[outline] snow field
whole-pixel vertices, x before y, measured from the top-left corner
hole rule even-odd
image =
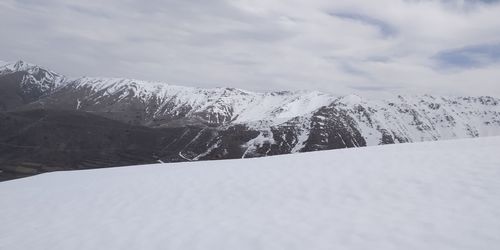
[[[500,137],[404,144],[297,154],[255,159],[214,161],[140,166],[95,170],[51,173],[23,179],[0,183],[0,249],[22,250],[35,249],[65,250],[70,249],[290,249],[498,249],[500,242]]]

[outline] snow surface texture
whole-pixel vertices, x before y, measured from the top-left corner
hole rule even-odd
[[[57,172],[8,182],[0,183],[0,249],[18,250],[39,249],[62,250],[75,249],[287,249],[498,249],[500,241],[500,137],[394,145],[318,152],[243,160],[233,160],[141,166],[87,171]]]

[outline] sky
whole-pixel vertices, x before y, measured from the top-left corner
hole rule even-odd
[[[164,82],[171,84],[201,87],[232,87],[256,91],[279,90],[317,90],[340,94],[428,93],[450,95],[491,95],[500,97],[500,1],[492,0],[306,0],[151,0],[147,1],[124,0],[91,1],[85,0],[1,0],[0,5],[0,60],[7,61],[21,60],[41,65],[68,76],[88,76],[121,77]]]

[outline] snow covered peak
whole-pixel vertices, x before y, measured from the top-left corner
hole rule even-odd
[[[25,62],[21,60],[18,60],[13,66],[14,70],[19,71],[27,71],[34,68],[40,68],[36,65]]]
[[[14,63],[7,63],[0,67],[0,75],[4,75],[16,73],[20,72],[23,74],[17,74],[17,77],[21,77],[19,80],[21,91],[25,94],[29,96],[38,96],[38,97],[52,93],[56,89],[66,83],[65,77],[52,71],[43,68],[37,65],[29,63],[20,60]]]
[[[8,64],[10,64],[8,62],[0,60],[0,68],[2,68]]]
[[[37,75],[38,78],[43,78],[43,77],[52,79],[59,78],[59,80],[60,80],[65,77],[55,72],[41,67],[37,65],[25,62],[26,61],[19,60],[18,62],[12,63],[0,62],[0,75],[5,74],[17,72],[25,72],[31,75]],[[57,81],[60,83],[62,81]]]
[[[41,68],[38,66],[33,64],[27,63],[21,60],[18,61],[14,63],[9,63],[3,64],[0,69],[0,72],[10,73],[12,72],[25,71],[31,73],[37,72]]]
[[[338,99],[338,102],[341,103],[342,103],[348,106],[353,106],[361,104],[363,101],[363,100],[360,96],[353,94],[345,96],[344,96]]]

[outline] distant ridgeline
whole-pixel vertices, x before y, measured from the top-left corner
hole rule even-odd
[[[128,79],[94,78],[86,77],[71,79],[38,66],[20,61],[0,67],[0,181],[54,170],[85,169],[149,163],[256,157],[281,154],[362,146],[496,135],[500,135],[500,99],[489,97],[450,97],[423,95],[413,96],[397,96],[382,100],[366,100],[354,95],[340,96],[314,91],[289,91],[260,93],[231,88],[219,88],[207,89],[177,86],[159,82],[148,82]]]

